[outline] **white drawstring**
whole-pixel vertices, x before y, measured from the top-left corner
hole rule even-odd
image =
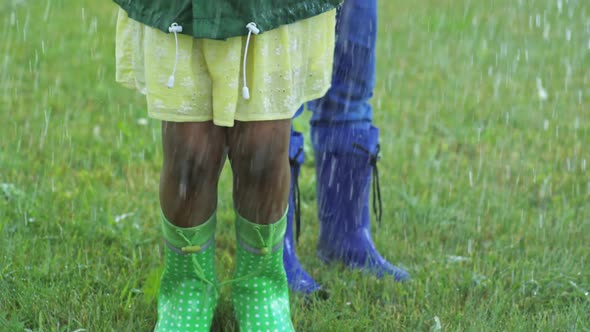
[[[249,88],[247,86],[247,59],[250,40],[252,34],[259,35],[260,31],[254,22],[251,22],[246,25],[246,28],[249,30],[245,48],[244,56],[243,61],[243,81],[244,79],[242,93],[244,99],[249,100],[250,96]]]
[[[251,22],[245,26],[249,31],[246,43],[244,56],[243,63],[243,75],[244,85],[242,91],[243,99],[250,100],[250,94],[249,89],[247,85],[247,59],[249,47],[250,42],[252,34],[258,35],[260,31],[254,22]],[[176,46],[176,50],[174,67],[171,75],[169,78],[167,86],[169,88],[173,88],[175,81],[175,75],[179,59],[179,47],[178,38],[177,34],[182,32],[183,28],[175,22],[171,24],[169,28],[169,32],[174,34]]]
[[[175,23],[172,23],[168,30],[169,30],[170,33],[174,33],[175,40],[176,44],[176,50],[174,67],[171,75],[169,78],[167,86],[168,88],[172,88],[174,87],[175,79],[175,74],[176,72],[179,59],[179,46],[177,33],[181,33],[183,30],[182,26],[178,25],[175,21]]]

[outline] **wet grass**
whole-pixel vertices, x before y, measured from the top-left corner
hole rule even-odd
[[[308,303],[293,296],[292,314],[299,331],[497,330],[516,331],[590,331],[590,170],[590,3],[554,0],[430,1],[381,1],[380,8],[379,82],[375,95],[376,123],[382,130],[381,181],[385,206],[383,226],[374,228],[375,241],[385,256],[409,269],[414,280],[404,286],[370,277],[335,266],[323,266],[314,255],[316,228],[313,160],[309,153],[301,181],[304,227],[299,253],[307,269],[332,292],[330,300]],[[115,7],[107,1],[72,0],[10,0],[0,3],[0,331],[149,331],[156,321],[155,299],[162,258],[158,221],[157,186],[161,156],[158,122],[147,120],[143,97],[114,84],[114,43]],[[219,212],[218,266],[221,279],[230,276],[233,261],[232,218],[228,172],[223,173]],[[215,324],[221,331],[235,330],[228,298],[221,301]],[[305,118],[297,121],[297,127],[306,130]]]

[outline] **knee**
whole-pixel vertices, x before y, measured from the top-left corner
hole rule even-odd
[[[194,193],[200,192],[212,186],[216,186],[221,169],[223,165],[224,155],[224,151],[222,147],[214,147],[203,144],[192,144],[188,141],[186,144],[172,147],[172,151],[164,156],[164,166],[162,172],[162,184],[165,186],[173,186],[177,188],[176,192],[179,197],[186,199]]]
[[[263,144],[253,144],[250,146],[245,146],[241,149],[232,155],[232,167],[236,176],[242,181],[246,181],[252,184],[262,184],[267,181],[276,181],[276,178],[284,173],[289,171],[288,164],[288,146],[280,146],[271,142],[266,142]]]
[[[248,123],[238,123],[229,136],[229,155],[234,176],[234,185],[241,190],[251,191],[247,188],[258,190],[263,186],[273,187],[277,184],[282,184],[285,174],[289,179],[289,163],[288,156],[290,132],[291,125],[290,120],[273,121]]]

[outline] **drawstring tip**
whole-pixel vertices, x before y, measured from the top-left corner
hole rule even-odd
[[[250,32],[256,35],[258,35],[260,33],[260,29],[258,29],[256,24],[253,22],[251,22],[247,24],[246,27]]]
[[[250,98],[250,92],[248,87],[246,86],[244,86],[242,90],[242,95],[244,99],[249,100]]]
[[[173,88],[175,83],[175,79],[174,75],[171,75],[169,78],[167,85],[167,87],[171,89],[172,88]]]
[[[172,23],[168,30],[171,33],[182,33],[184,28],[176,23]]]

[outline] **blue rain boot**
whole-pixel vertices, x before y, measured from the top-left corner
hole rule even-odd
[[[320,126],[312,126],[312,140],[315,151],[317,182],[318,212],[320,223],[320,230],[317,254],[323,262],[328,263],[339,261],[352,268],[361,269],[372,273],[377,276],[392,275],[396,281],[405,281],[410,277],[406,271],[393,265],[383,258],[376,249],[371,237],[370,224],[369,198],[372,176],[374,177],[373,186],[373,207],[379,220],[381,216],[381,201],[377,170],[377,162],[379,151],[379,130],[371,126],[369,130],[352,126],[337,125],[324,127]]]
[[[304,136],[299,132],[292,130],[291,134],[289,156],[291,168],[291,188],[289,200],[289,207],[287,217],[287,225],[284,243],[283,259],[288,281],[289,287],[292,291],[307,294],[320,290],[320,287],[306,271],[302,267],[296,255],[293,231],[294,221],[295,219],[297,227],[296,231],[298,239],[300,222],[298,178],[301,166],[304,161]]]

